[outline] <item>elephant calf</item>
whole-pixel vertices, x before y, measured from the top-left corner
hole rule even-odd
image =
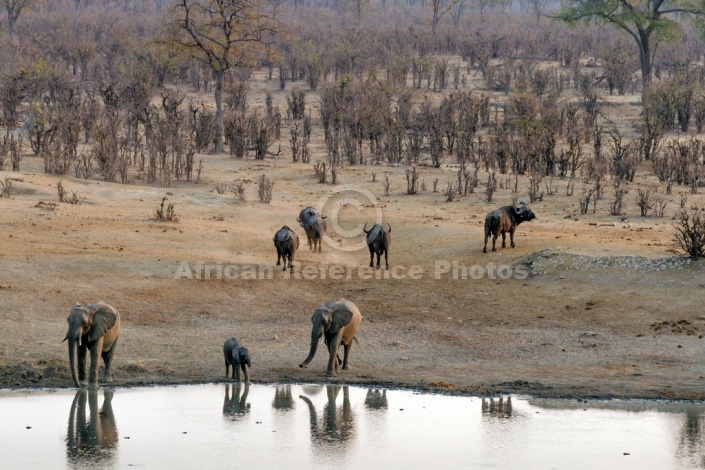
[[[226,370],[225,377],[230,378],[229,370],[231,365],[233,368],[233,379],[236,378],[237,382],[241,382],[241,369],[244,374],[245,383],[250,384],[249,367],[251,367],[251,362],[248,349],[243,346],[234,338],[230,338],[224,343],[223,350]]]

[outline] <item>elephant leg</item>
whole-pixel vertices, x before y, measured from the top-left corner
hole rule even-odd
[[[338,355],[338,350],[340,346],[341,340],[341,335],[340,331],[330,339],[329,346],[329,358],[326,375],[328,377],[332,377],[337,376],[339,366]]]
[[[226,379],[230,378],[230,373],[229,368],[230,370],[230,365],[226,360],[225,363],[225,368],[226,370],[225,375]]]
[[[91,359],[89,371],[88,385],[89,389],[94,389],[98,388],[98,381],[97,379],[99,370],[101,353],[103,347],[104,339],[105,338],[101,337],[93,343],[90,349],[90,353]]]
[[[243,373],[245,385],[250,383],[250,379],[248,366],[244,363],[243,364],[242,362],[241,367]]]
[[[114,378],[112,363],[115,350],[117,345],[118,339],[116,338],[113,342],[109,350],[103,353],[104,371],[103,380],[106,382],[112,382]]]
[[[349,361],[350,349],[352,345],[352,339],[350,343],[351,344],[344,345],[344,349],[343,370],[349,370],[350,366],[349,365]]]
[[[241,380],[241,377],[240,364],[236,364],[233,364],[233,369],[235,373],[237,382],[238,384]]]

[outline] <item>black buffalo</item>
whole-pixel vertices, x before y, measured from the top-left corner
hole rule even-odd
[[[321,243],[323,236],[327,230],[327,225],[325,221],[326,216],[320,216],[314,208],[309,206],[302,210],[297,220],[304,229],[306,233],[309,248],[315,252],[316,251],[321,252]]]
[[[497,239],[500,234],[502,235],[502,247],[506,247],[506,233],[510,233],[510,238],[511,248],[515,247],[514,240],[514,233],[518,225],[525,221],[530,221],[535,218],[535,215],[523,201],[520,206],[504,206],[487,214],[485,221],[485,226],[484,230],[485,234],[483,253],[486,253],[487,242],[491,233],[493,235],[492,246],[492,251],[496,251],[495,244]]]
[[[366,239],[370,254],[371,259],[370,263],[370,267],[374,267],[374,255],[377,254],[377,269],[380,269],[380,262],[381,254],[384,253],[386,269],[389,269],[388,258],[388,254],[391,243],[391,225],[388,223],[388,229],[385,229],[381,224],[375,224],[370,230],[366,230],[366,223],[362,230],[367,234]]]
[[[280,259],[284,261],[284,271],[288,267],[293,271],[293,262],[295,254],[299,246],[299,239],[297,234],[287,226],[283,226],[279,231],[277,231],[273,239],[277,252],[277,261],[276,265],[281,265]]]

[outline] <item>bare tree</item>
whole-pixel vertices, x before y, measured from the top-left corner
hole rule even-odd
[[[223,84],[225,72],[233,68],[252,65],[255,61],[258,47],[264,45],[275,30],[273,22],[266,14],[260,12],[258,0],[179,0],[175,6],[176,20],[170,41],[173,45],[185,49],[195,58],[209,67],[215,80],[216,119],[214,133],[215,153],[223,153]]]
[[[8,31],[10,35],[14,35],[14,27],[16,22],[23,10],[27,9],[37,3],[37,0],[2,0],[2,5],[4,6],[7,13],[8,23]]]

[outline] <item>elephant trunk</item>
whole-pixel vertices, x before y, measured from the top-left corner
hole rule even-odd
[[[310,351],[308,357],[300,364],[300,368],[305,368],[311,361],[314,357],[316,353],[319,341],[322,334],[318,329],[314,328],[311,335],[311,342]]]
[[[80,387],[80,384],[78,380],[77,371],[76,359],[78,346],[78,342],[74,339],[69,339],[68,348],[69,359],[72,377],[76,387]]]
[[[249,384],[250,383],[249,368],[247,364],[245,363],[242,364],[242,369],[244,376],[244,380],[245,384]]]

